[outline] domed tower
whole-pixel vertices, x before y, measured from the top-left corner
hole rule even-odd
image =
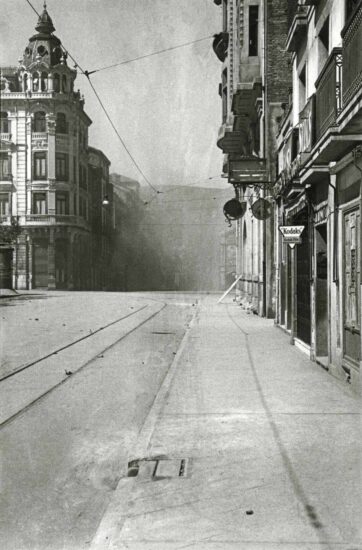
[[[44,8],[35,28],[37,32],[29,39],[29,43],[23,52],[23,56],[19,61],[20,65],[19,70],[20,90],[24,92],[45,92],[68,93],[73,91],[74,81],[76,77],[76,71],[71,69],[67,65],[67,54],[61,45],[61,41],[53,33],[55,30],[52,20],[46,8],[46,3],[44,3]]]

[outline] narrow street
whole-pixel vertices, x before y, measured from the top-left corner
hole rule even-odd
[[[217,305],[218,294],[144,293],[63,293],[28,293],[0,301],[0,310],[7,332],[2,353],[7,360],[0,385],[1,413],[0,443],[2,456],[1,542],[5,550],[108,550],[174,550],[187,547],[197,550],[257,550],[300,549],[356,550],[361,548],[360,516],[362,511],[359,487],[360,465],[360,401],[348,386],[332,377],[289,343],[288,337],[270,321],[245,312],[230,299]],[[17,347],[11,339],[20,317],[30,320]],[[70,323],[72,332],[62,334],[61,327]]]

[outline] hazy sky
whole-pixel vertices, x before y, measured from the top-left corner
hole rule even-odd
[[[216,138],[221,119],[221,101],[218,94],[221,66],[212,49],[210,40],[126,65],[100,72],[90,78],[104,102],[127,145],[148,178],[156,186],[163,184],[184,184],[221,174],[222,153],[216,146]],[[107,65],[208,36],[221,30],[221,9],[211,0],[47,0],[48,10],[56,29],[55,33],[83,68],[89,71]],[[25,0],[0,0],[0,65],[16,65],[37,22],[37,17]],[[141,177],[128,158],[101,109],[85,77],[79,73],[75,84],[85,96],[85,110],[93,121],[90,131],[90,144],[103,150],[112,163],[111,169],[142,181]],[[38,12],[42,10],[43,0],[31,0]],[[220,178],[220,182],[227,188],[226,182]],[[217,185],[217,179],[208,185]]]

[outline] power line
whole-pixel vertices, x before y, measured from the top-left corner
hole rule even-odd
[[[86,71],[84,71],[80,65],[64,46],[65,45],[61,44],[62,48],[67,54],[86,76],[91,87],[100,105],[112,127],[129,157],[138,171],[142,176],[150,188],[157,194],[162,192],[158,191],[148,179],[131,153],[126,145],[124,140],[117,129],[115,125],[103,103],[99,95],[90,79]],[[37,11],[29,0],[26,1],[36,14],[40,17],[39,13]]]
[[[157,190],[153,185],[148,179],[133,156],[132,155],[124,141],[124,140],[117,129],[103,103],[99,95],[89,77],[89,75],[86,75],[90,85],[93,91],[101,106],[101,107],[110,123],[116,134],[123,146],[129,157],[132,161],[135,166],[146,182],[155,193],[159,194],[162,191]]]
[[[90,71],[84,71],[85,77],[95,73],[112,68],[123,65],[128,64],[140,60],[154,56],[188,46],[200,42],[213,38],[214,35],[210,35],[205,37],[188,42],[178,45],[160,50],[134,58],[109,65]]]

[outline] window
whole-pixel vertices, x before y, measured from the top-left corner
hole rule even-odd
[[[2,111],[0,114],[0,132],[3,133],[9,133],[9,126],[8,113]]]
[[[258,56],[258,21],[259,5],[250,5],[249,8],[249,56]]]
[[[33,214],[42,215],[46,214],[47,212],[46,197],[46,193],[44,192],[36,192],[38,193],[33,193]]]
[[[304,65],[299,75],[299,113],[304,108],[306,101],[306,65]]]
[[[56,122],[56,133],[63,134],[67,134],[68,132],[66,117],[67,116],[63,113],[57,113]]]
[[[54,74],[54,88],[53,88],[55,92],[60,92],[60,78],[58,73]]]
[[[36,132],[42,133],[46,132],[46,115],[44,111],[38,111],[34,114],[33,125],[33,131]]]
[[[63,153],[56,153],[56,178],[57,180],[68,181],[68,155]]]
[[[0,194],[0,216],[5,217],[5,216],[9,216],[9,195],[7,194]]]
[[[35,153],[34,154],[34,179],[46,179],[47,177],[47,154],[44,152],[37,152]]]
[[[318,36],[318,72],[321,72],[324,66],[329,54],[329,17],[327,17],[325,22]]]
[[[10,180],[11,178],[11,157],[7,154],[9,153],[0,153],[0,180]]]
[[[62,92],[67,92],[67,80],[66,75],[63,75],[62,78]]]
[[[228,90],[227,83],[228,77],[227,72],[227,68],[225,68],[222,74],[222,83],[221,87],[222,97],[222,122],[225,123],[227,118],[228,104],[227,106],[228,100]]]
[[[68,215],[69,213],[69,198],[68,193],[64,192],[56,192],[56,214],[59,215]]]
[[[83,189],[87,189],[87,174],[86,169],[84,166],[80,164],[79,167],[79,184]]]
[[[35,92],[39,91],[39,84],[40,78],[39,80],[39,75],[36,71],[32,76],[33,82],[33,91]]]
[[[87,219],[87,199],[81,196],[79,198],[79,215],[85,219]]]
[[[41,75],[41,91],[46,91],[47,89],[48,80],[48,76],[46,72],[42,72]]]

